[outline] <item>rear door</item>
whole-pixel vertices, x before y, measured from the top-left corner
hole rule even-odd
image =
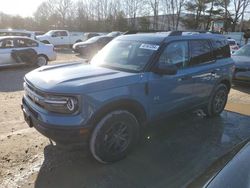
[[[189,42],[190,52],[190,56],[191,58],[188,65],[188,69],[192,69],[194,73],[192,77],[192,78],[195,82],[195,86],[193,92],[194,92],[195,102],[198,105],[207,102],[207,100],[211,93],[216,81],[218,78],[217,72],[219,72],[220,68],[215,66],[216,62],[216,59],[213,53],[213,49],[210,40],[198,39],[200,40],[190,40]]]
[[[8,64],[12,64],[16,62],[14,60],[11,56],[11,53],[14,48],[14,40],[12,39],[4,39],[0,41],[0,65]]]

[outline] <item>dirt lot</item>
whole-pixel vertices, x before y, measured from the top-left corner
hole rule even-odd
[[[42,187],[110,187],[167,187],[178,187],[183,186],[196,176],[212,163],[215,159],[222,155],[236,144],[250,136],[250,88],[246,86],[236,86],[231,90],[227,106],[221,117],[210,119],[203,118],[191,113],[182,115],[182,117],[174,118],[167,121],[168,126],[164,126],[167,122],[161,122],[157,128],[151,128],[145,132],[137,150],[130,155],[127,159],[112,165],[100,165],[91,158],[85,148],[67,151],[51,145],[48,140],[33,129],[29,128],[24,121],[20,107],[21,99],[23,94],[22,85],[22,79],[25,74],[31,70],[30,68],[22,68],[20,69],[9,69],[0,71],[0,183],[0,187]],[[80,57],[76,56],[67,50],[61,50],[58,56],[58,61],[52,63],[60,63],[66,61],[84,60]]]

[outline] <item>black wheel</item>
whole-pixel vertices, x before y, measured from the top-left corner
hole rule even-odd
[[[211,97],[208,105],[206,110],[208,117],[218,116],[224,109],[227,102],[228,97],[228,93],[229,89],[225,84],[219,84],[215,89]]]
[[[40,67],[48,64],[48,60],[46,56],[42,55],[40,55],[37,57],[36,66],[39,67]]]
[[[97,125],[93,131],[90,140],[90,149],[91,153],[96,160],[102,163],[106,163],[113,162],[123,159],[128,153],[136,143],[138,136],[139,129],[139,125],[135,116],[127,111],[121,110],[117,111],[114,111],[106,115]]]

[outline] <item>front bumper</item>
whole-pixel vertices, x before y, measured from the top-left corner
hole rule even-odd
[[[21,106],[25,120],[29,126],[29,127],[33,127],[39,132],[43,135],[52,140],[58,143],[63,144],[75,144],[82,143],[86,142],[89,138],[89,132],[90,128],[89,127],[78,125],[80,126],[70,126],[52,125],[46,122],[41,121],[39,117],[39,113],[31,107],[27,103],[23,97],[23,102]]]
[[[50,61],[55,61],[57,58],[57,53],[55,52],[53,53],[51,55],[50,54],[48,58],[49,60]]]

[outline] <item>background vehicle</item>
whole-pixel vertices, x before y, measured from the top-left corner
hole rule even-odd
[[[249,162],[250,164],[250,143],[249,141],[245,141],[234,147],[231,151],[217,160],[200,176],[187,186],[189,188],[197,187],[210,188],[219,188],[234,187],[249,188],[250,184],[249,181],[250,167]]]
[[[76,53],[80,53],[82,55],[87,57],[91,57],[95,54],[114,38],[115,37],[105,36],[95,36],[97,37],[93,37],[88,40],[84,42],[80,42],[73,45],[73,49]]]
[[[235,62],[235,71],[234,75],[233,80],[236,84],[236,82],[241,82],[250,83],[250,44],[247,44],[241,48],[232,55],[232,57]]]
[[[18,50],[33,49],[37,54],[37,60],[36,64],[37,66],[41,66],[46,65],[48,61],[52,61],[56,59],[56,53],[54,50],[54,46],[51,44],[44,44],[38,41],[31,39],[27,37],[19,37],[15,36],[17,37],[0,37],[0,66],[15,65],[25,64],[27,62],[18,62],[16,61],[18,60],[13,57],[13,51],[17,52]]]
[[[235,42],[237,41],[233,39],[228,39],[229,47],[230,45],[230,50],[232,54],[239,49],[239,45]]]
[[[3,36],[19,36],[23,37],[21,36],[28,37],[34,39],[35,39],[36,35],[35,36],[35,32],[28,31],[24,30],[12,29],[0,29],[0,37]]]
[[[83,41],[85,41],[91,38],[96,36],[100,36],[100,34],[98,33],[84,33],[84,37]]]
[[[58,143],[67,144],[78,143],[88,140],[90,151],[95,159],[103,163],[113,162],[124,158],[135,145],[141,128],[153,121],[186,111],[203,108],[208,117],[219,115],[224,109],[231,86],[234,63],[231,58],[228,42],[223,36],[211,34],[187,34],[180,32],[170,32],[163,34],[147,34],[125,35],[116,38],[108,44],[94,56],[90,65],[80,63],[66,64],[45,67],[33,71],[25,75],[24,88],[26,92],[23,99],[22,109],[26,120],[30,127],[35,127],[39,132]],[[48,82],[48,77],[54,81]]]
[[[108,32],[107,36],[116,37],[122,35],[123,33],[119,31],[114,31],[109,33]]]
[[[42,35],[40,35],[36,37],[38,40],[46,44],[52,44],[55,46],[67,46],[75,44],[75,43],[83,41],[83,33],[77,32],[70,32],[66,30],[52,30]]]

